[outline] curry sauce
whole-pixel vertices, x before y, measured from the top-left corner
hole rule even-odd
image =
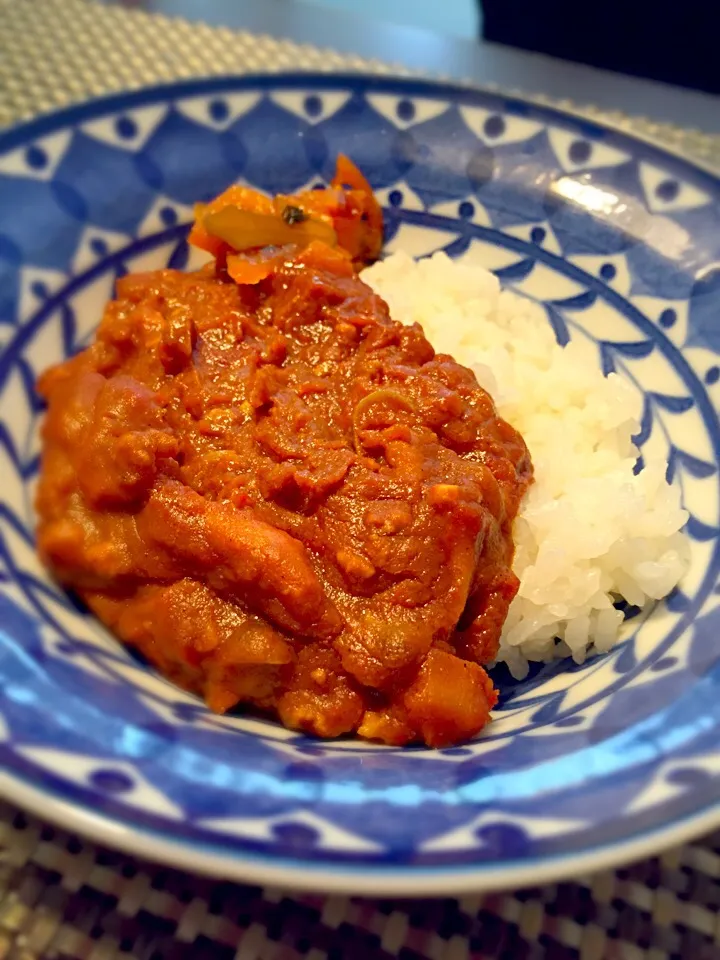
[[[277,717],[285,725],[327,738],[350,733],[392,744],[448,745],[471,737],[486,724],[497,696],[483,665],[492,661],[517,581],[512,572],[512,523],[533,471],[521,436],[497,415],[492,401],[469,370],[433,350],[419,328],[392,321],[385,303],[364,284],[356,269],[379,251],[378,213],[357,182],[297,200],[304,214],[286,226],[317,216],[335,235],[305,226],[301,241],[280,228],[278,243],[242,249],[196,225],[194,237],[215,259],[196,274],[167,270],[122,277],[90,348],[44,374],[38,387],[48,403],[38,504],[38,549],[59,579],[75,591],[121,640],[139,649],[168,679],[203,696],[212,710],[224,712],[241,703]],[[288,205],[236,194],[235,207],[272,217]]]

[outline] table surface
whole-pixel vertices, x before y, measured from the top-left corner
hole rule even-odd
[[[720,107],[716,96],[656,82],[634,78],[496,44],[444,36],[418,27],[394,25],[362,15],[363,0],[355,0],[357,12],[316,6],[294,0],[128,0],[134,8],[277,37],[386,62],[456,79],[550,97],[556,100],[572,99],[576,104],[589,104],[606,111],[620,111],[711,133],[720,133]]]
[[[486,896],[414,901],[304,896],[198,878],[105,850],[0,803],[0,960],[44,958],[182,960],[472,960],[720,960],[720,833],[631,866],[544,887]],[[587,114],[644,134],[720,166],[720,115],[715,98],[617,77],[512,51],[469,44],[403,28],[379,25],[333,11],[331,17],[291,0],[149,0],[143,5],[215,20],[215,25],[168,20],[164,17],[76,0],[0,0],[0,126],[106,92],[188,76],[295,69],[364,69],[393,73],[380,60],[524,90],[564,104],[569,98]],[[344,51],[342,55],[299,44],[312,41]],[[254,30],[254,34],[230,32],[227,26]],[[683,124],[693,123],[704,132],[689,131]],[[109,36],[116,56],[108,56]]]

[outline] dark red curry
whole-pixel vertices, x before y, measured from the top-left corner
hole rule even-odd
[[[391,321],[386,304],[359,279],[356,268],[379,253],[382,218],[364,179],[343,159],[333,188],[274,201],[235,187],[199,213],[191,240],[214,255],[214,261],[196,274],[165,270],[122,278],[91,347],[42,376],[39,389],[48,402],[38,506],[40,552],[62,582],[76,590],[105,624],[181,686],[201,694],[215,712],[246,704],[277,716],[286,725],[328,738],[352,732],[390,744],[448,745],[475,735],[486,723],[497,696],[483,666],[492,660],[517,581],[513,574],[511,526],[532,471],[524,441],[498,414],[471,372],[447,356],[436,355],[420,329]]]

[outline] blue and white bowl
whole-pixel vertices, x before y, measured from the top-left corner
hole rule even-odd
[[[0,789],[6,797],[103,842],[196,871],[256,882],[392,895],[455,892],[539,882],[647,854],[720,824],[719,424],[716,409],[720,395],[720,181],[647,143],[551,110],[474,91],[416,81],[304,75],[186,83],[114,97],[63,111],[0,135]],[[608,655],[583,664],[545,666],[517,685],[500,676],[503,695],[494,725],[473,744],[439,751],[380,747],[354,741],[323,743],[256,719],[217,716],[138,662],[48,578],[34,552],[32,501],[38,467],[41,408],[33,386],[38,372],[88,343],[118,274],[167,265],[189,265],[185,236],[193,202],[210,197],[238,178],[269,192],[290,192],[327,178],[339,151],[348,152],[368,176],[386,209],[387,247],[422,256],[442,248],[459,257],[472,245],[506,284],[541,302],[560,337],[588,337],[596,345],[598,365],[621,372],[645,397],[640,444],[665,454],[691,517],[692,566],[680,589],[646,616],[627,621],[625,639]]]

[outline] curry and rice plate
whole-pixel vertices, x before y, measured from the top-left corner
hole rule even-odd
[[[497,695],[487,668],[501,660],[522,677],[528,662],[610,649],[622,623],[618,598],[640,606],[672,590],[688,565],[679,492],[665,482],[664,464],[649,463],[636,476],[634,397],[618,376],[604,376],[570,345],[560,349],[539,307],[507,291],[480,265],[454,263],[442,254],[418,263],[400,254],[379,262],[383,217],[366,180],[342,157],[330,188],[275,199],[235,186],[198,212],[189,240],[212,256],[206,267],[194,273],[165,270],[121,278],[91,347],[43,375],[39,386],[48,403],[38,501],[40,551],[51,569],[125,642],[139,649],[160,671],[222,712],[241,704],[278,718],[287,726],[328,738],[350,733],[387,743],[444,746],[475,736],[489,720]]]

